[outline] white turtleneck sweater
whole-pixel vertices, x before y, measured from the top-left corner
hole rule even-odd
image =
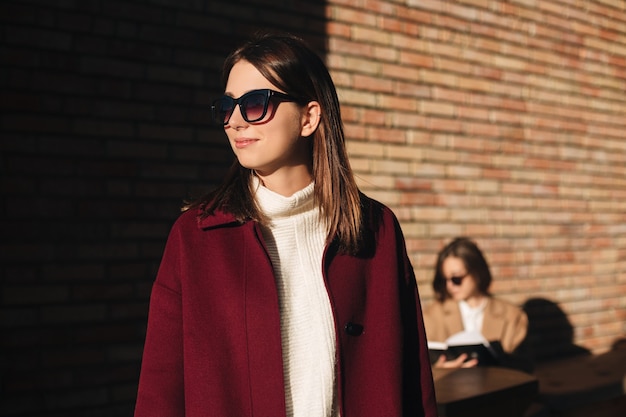
[[[254,177],[257,204],[270,221],[269,225],[261,228],[274,269],[280,305],[282,342],[287,413],[288,417],[335,417],[339,415],[335,403],[335,336],[333,315],[322,272],[322,259],[327,232],[313,197],[313,183],[289,197],[285,197],[266,188]]]

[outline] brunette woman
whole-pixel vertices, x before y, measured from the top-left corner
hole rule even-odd
[[[213,102],[212,118],[223,126],[236,159],[221,187],[188,208],[173,226],[153,288],[135,417],[246,417],[325,417],[436,416],[436,408],[430,364],[416,283],[397,219],[387,207],[359,193],[347,157],[339,104],[334,84],[322,60],[301,40],[291,35],[259,35],[230,54],[224,65],[224,95]]]

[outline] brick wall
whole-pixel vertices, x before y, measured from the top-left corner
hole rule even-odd
[[[430,279],[436,251],[454,235],[472,235],[485,251],[495,276],[494,293],[519,303],[541,298],[556,303],[573,325],[575,343],[597,352],[606,349],[626,331],[626,142],[622,136],[626,118],[626,10],[623,1],[532,1],[334,0],[327,2],[265,0],[224,2],[197,0],[76,1],[4,0],[0,2],[1,260],[0,416],[124,416],[131,415],[143,340],[148,296],[167,233],[183,198],[203,191],[219,181],[232,157],[221,131],[207,125],[207,103],[219,91],[218,74],[222,59],[240,37],[258,27],[280,28],[299,33],[316,45],[330,66],[342,99],[352,162],[364,191],[391,206],[400,217],[424,302],[431,301]]]
[[[363,190],[393,207],[401,219],[424,302],[432,300],[432,269],[438,249],[456,235],[472,236],[485,252],[494,274],[493,292],[516,303],[550,302],[566,316],[574,330],[572,343],[597,352],[608,349],[616,339],[626,334],[626,91],[626,4],[620,1],[455,1],[409,0],[405,1],[332,1],[328,7],[329,35],[328,61],[340,90],[350,142],[349,149]]]

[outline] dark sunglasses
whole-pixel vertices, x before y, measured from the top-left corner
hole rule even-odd
[[[444,281],[450,281],[453,285],[458,286],[462,284],[463,279],[469,275],[469,273],[464,274],[466,275],[456,277],[444,278]]]
[[[213,102],[211,108],[213,123],[221,125],[227,125],[234,111],[236,105],[239,105],[242,116],[245,121],[251,123],[257,122],[261,120],[266,116],[268,109],[273,110],[270,106],[272,99],[283,101],[295,102],[300,101],[294,97],[280,92],[269,89],[260,89],[247,92],[238,98],[233,98],[225,95]]]

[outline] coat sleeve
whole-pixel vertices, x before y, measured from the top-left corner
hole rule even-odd
[[[146,337],[143,354],[135,413],[135,417],[167,417],[184,415],[183,364],[182,319],[180,282],[177,275],[179,259],[178,234],[177,230],[173,229],[169,236],[159,270],[151,294]]]

